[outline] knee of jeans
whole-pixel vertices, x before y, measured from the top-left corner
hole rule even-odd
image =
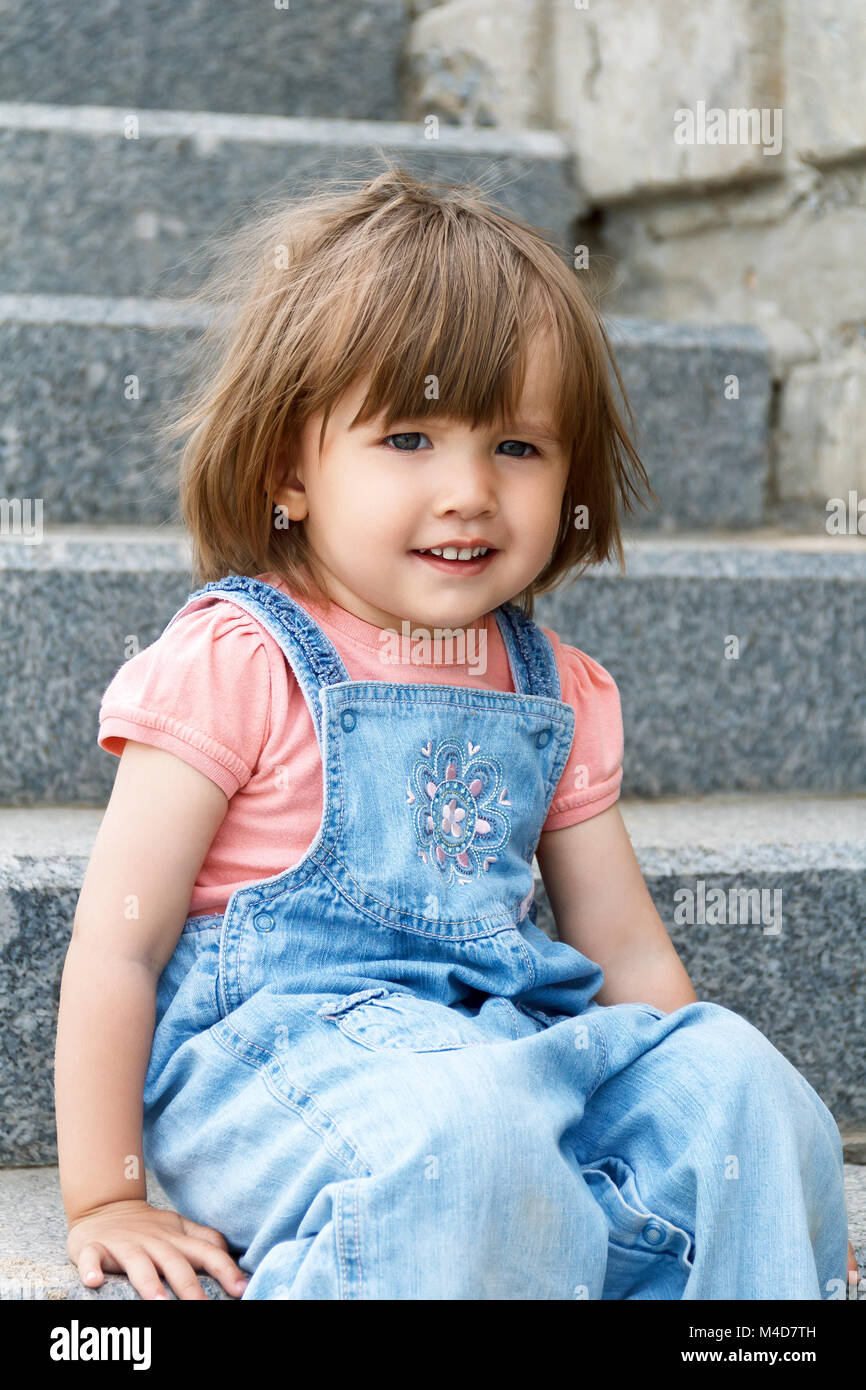
[[[705,1014],[702,1020],[703,1029],[700,1046],[723,1062],[725,1073],[738,1088],[748,1087],[756,1105],[767,1104],[770,1110],[778,1113],[780,1096],[786,1092],[807,1104],[811,1104],[841,1150],[841,1139],[832,1113],[805,1076],[763,1032],[743,1016],[720,1004],[702,1003]]]
[[[533,1187],[538,1191],[555,1188],[560,1200],[575,1182],[574,1174],[562,1158],[556,1126],[544,1123],[543,1114],[529,1104],[523,1091],[493,1086],[482,1088],[470,1099],[453,1091],[447,1103],[433,1105],[412,1145],[411,1162],[423,1162],[425,1177],[440,1176],[462,1187],[472,1186],[485,1194],[485,1200],[508,1201],[517,1190]]]

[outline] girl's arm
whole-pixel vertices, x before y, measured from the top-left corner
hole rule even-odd
[[[55,1102],[61,1188],[68,1224],[90,1221],[87,1230],[97,1229],[110,1204],[114,1229],[125,1231],[125,1216],[139,1220],[146,1195],[142,1140],[142,1092],[153,1039],[157,980],[176,945],[186,918],[195,878],[228,806],[226,795],[204,775],[168,752],[133,741],[125,742],[109,804],[100,825],[79,898],[62,978],[55,1055]],[[139,1260],[143,1241],[136,1235],[137,1265],[128,1270],[139,1293],[160,1283]],[[158,1217],[154,1222],[179,1233],[181,1218]],[[236,1273],[241,1273],[227,1254],[220,1258]]]
[[[541,835],[536,855],[560,939],[603,967],[604,983],[595,1000],[601,1005],[643,1001],[669,1013],[698,998],[650,896],[617,803],[602,813],[583,822]]]

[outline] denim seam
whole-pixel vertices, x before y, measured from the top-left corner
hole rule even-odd
[[[688,1257],[689,1251],[694,1247],[695,1239],[693,1234],[661,1214],[648,1208],[644,1212],[633,1206],[613,1179],[602,1169],[604,1176],[608,1178],[623,1204],[645,1222],[653,1221],[667,1228],[667,1234],[677,1234],[685,1237],[687,1244],[686,1251],[653,1248],[647,1249],[638,1245],[626,1245],[619,1241],[611,1238],[610,1243],[622,1250],[630,1251],[634,1249],[646,1254],[656,1254],[669,1255],[679,1260],[681,1256],[690,1269],[693,1263],[689,1264]],[[637,1186],[634,1170],[628,1160],[619,1154],[607,1154],[594,1161],[599,1162],[605,1157],[615,1157],[628,1169]]]
[[[397,909],[387,902],[376,897],[358,883],[341,859],[335,853],[331,852],[329,857],[336,863],[361,895],[381,907],[397,911],[404,915],[413,917],[419,922],[436,922],[448,926],[462,926],[479,920],[478,918],[468,917],[457,919],[444,917],[436,918],[426,917],[422,914],[413,912],[409,909]],[[502,923],[502,927],[508,927],[514,923]],[[348,901],[353,901],[346,895]],[[362,906],[355,902],[355,906]]]
[[[325,865],[320,864],[321,871],[347,903],[370,918],[393,930],[409,932],[430,938],[435,938],[443,934],[429,931],[423,931],[417,927],[400,922],[392,922],[376,913],[373,909],[355,900],[329,871]],[[517,930],[517,926],[512,920],[470,933],[462,934],[460,940],[467,940],[496,935],[503,931]],[[478,920],[470,918],[460,919],[428,918],[400,909],[391,909],[404,915],[418,916],[419,922],[439,922],[440,924],[460,926]],[[331,853],[331,856],[362,895],[369,896],[355,881],[341,860]],[[390,906],[384,903],[379,904],[384,907]]]
[[[514,928],[516,942],[518,949],[524,958],[524,962],[528,970],[529,982],[525,989],[531,989],[534,985],[537,978],[537,974],[532,955],[527,948],[526,943],[518,927]]]
[[[601,1084],[606,1070],[608,1057],[604,1035],[596,1026],[592,1020],[589,1020],[589,1026],[592,1027],[600,1043],[601,1051],[601,1063],[589,1085],[590,1092],[594,1093]]]
[[[336,1152],[327,1139],[327,1127],[323,1126],[325,1133],[310,1122],[300,1106],[292,1102],[289,1096],[276,1088],[266,1066],[261,1065],[245,1054],[243,1050],[232,1046],[230,1039],[213,1029],[211,1034],[215,1041],[226,1051],[251,1067],[262,1080],[271,1094],[287,1108],[293,1111],[336,1159],[344,1164],[354,1174],[357,1170],[342,1153]],[[350,1141],[343,1134],[336,1120],[320,1106],[311,1094],[291,1081],[278,1057],[259,1043],[246,1037],[235,1025],[223,1019],[224,1027],[249,1048],[263,1058],[269,1059],[278,1070],[288,1088],[306,1097],[312,1110],[330,1125],[346,1149],[352,1154],[364,1171],[363,1176],[372,1176],[372,1168]]]
[[[357,1297],[362,1300],[364,1284],[358,1204],[359,1180],[341,1184],[335,1194],[334,1208],[335,1242],[337,1248],[341,1274],[341,1284],[348,1298],[354,1297],[350,1282],[351,1263],[355,1264],[357,1271]],[[351,1201],[352,1211],[353,1242],[346,1242],[347,1227],[346,1206],[347,1194]],[[347,1250],[348,1243],[353,1245],[352,1251]]]
[[[482,699],[481,703],[491,705],[491,711],[513,719],[533,717],[533,711],[496,706],[495,700],[545,701],[552,705],[565,706],[565,711],[572,711],[572,706],[566,702],[554,700],[549,697],[532,695],[516,696],[514,692],[490,691],[472,687],[452,687],[436,685],[429,694],[415,694],[409,703],[413,705],[429,705],[434,706],[457,703],[448,697],[456,690],[472,696],[492,697]],[[388,705],[392,699],[385,692],[368,695],[350,695],[347,700],[346,708],[359,704]],[[421,683],[395,682],[359,681],[346,683],[359,685],[374,684],[381,685],[388,684],[411,693],[425,689]],[[568,713],[557,714],[551,710],[542,716],[550,722],[566,726],[569,722]],[[330,686],[322,689],[335,689]]]

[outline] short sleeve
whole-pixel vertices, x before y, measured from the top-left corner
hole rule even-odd
[[[554,830],[589,819],[612,806],[620,794],[624,745],[621,706],[618,688],[612,676],[602,665],[577,648],[563,644],[553,630],[542,628],[553,644],[560,676],[563,700],[572,706],[575,716],[574,738],[568,760],[558,784],[542,831]]]
[[[270,729],[271,674],[265,634],[249,615],[226,601],[220,600],[182,615],[153,643],[121,665],[103,695],[99,713],[98,746],[119,758],[128,738],[167,750],[207,775],[230,798],[251,777]]]

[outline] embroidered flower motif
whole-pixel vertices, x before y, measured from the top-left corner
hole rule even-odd
[[[500,763],[493,755],[481,755],[481,745],[445,738],[433,752],[432,739],[424,746],[407,781],[407,803],[414,808],[414,830],[420,846],[419,857],[439,870],[448,881],[467,882],[487,871],[509,838],[511,822],[506,808],[510,806]]]

